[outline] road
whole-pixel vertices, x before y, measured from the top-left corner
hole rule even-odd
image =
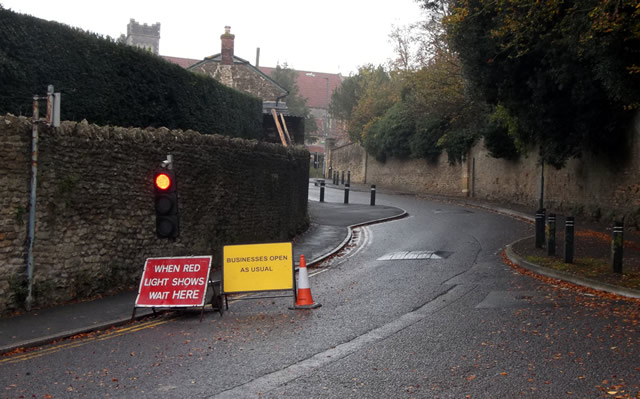
[[[410,217],[357,229],[349,249],[311,270],[312,297],[323,306],[314,310],[289,311],[290,298],[233,301],[223,317],[211,312],[200,322],[198,313],[152,319],[103,333],[57,343],[26,353],[0,359],[1,397],[230,398],[551,398],[640,397],[638,303],[574,290],[562,284],[525,275],[506,264],[500,256],[505,245],[532,232],[531,225],[487,211],[420,199],[409,195],[378,194],[377,203],[406,209]],[[369,193],[351,192],[350,202],[368,204]],[[342,191],[327,188],[326,201],[342,202]],[[310,186],[310,198],[318,200],[318,189]],[[397,259],[403,256],[424,259]]]

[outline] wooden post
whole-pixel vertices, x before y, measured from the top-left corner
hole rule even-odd
[[[288,130],[285,119],[284,114],[281,113],[280,115],[282,123],[283,128],[289,143],[289,144],[293,145],[294,144],[292,139],[288,131]]]
[[[288,145],[284,135],[277,116],[277,112],[273,108],[271,111],[277,129],[283,145],[285,147],[289,146]]]

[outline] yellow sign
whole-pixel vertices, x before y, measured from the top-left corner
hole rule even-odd
[[[294,268],[292,243],[282,243],[224,246],[223,251],[223,289],[224,293],[264,291],[294,290]]]

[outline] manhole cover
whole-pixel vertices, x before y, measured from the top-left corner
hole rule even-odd
[[[376,260],[418,260],[431,259],[435,260],[447,258],[451,253],[442,251],[400,251],[388,253]]]
[[[524,307],[532,305],[546,303],[545,298],[535,291],[523,291],[519,292],[505,291],[492,291],[485,297],[486,298],[475,307],[478,308],[501,308]]]

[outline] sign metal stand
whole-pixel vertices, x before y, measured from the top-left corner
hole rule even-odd
[[[156,316],[156,308],[171,308],[176,307],[180,308],[197,307],[202,306],[202,313],[204,311],[208,286],[215,287],[209,279],[212,256],[190,256],[186,257],[148,258],[146,261],[132,315],[132,321],[135,317],[136,309],[140,307],[150,307]],[[214,287],[212,305],[217,295]]]
[[[261,292],[292,291],[292,295],[260,296],[241,297],[237,299],[258,299],[292,297],[295,305],[296,297],[295,266],[293,259],[293,248],[291,242],[278,243],[239,245],[232,245],[223,247],[222,276],[222,289],[221,293],[225,299],[226,308],[228,309],[228,294],[249,294]]]

